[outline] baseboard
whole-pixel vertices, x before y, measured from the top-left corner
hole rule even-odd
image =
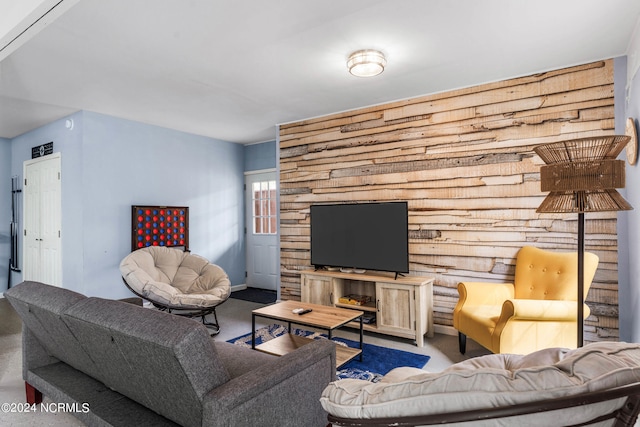
[[[434,332],[437,333],[447,335],[457,336],[458,332],[454,327],[445,325],[434,325]]]
[[[231,292],[245,290],[243,289],[247,289],[247,285],[245,284],[238,284],[240,285],[235,285],[231,286]]]

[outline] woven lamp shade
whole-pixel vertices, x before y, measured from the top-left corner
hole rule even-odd
[[[534,150],[547,165],[541,167],[541,190],[550,192],[537,210],[540,213],[602,212],[607,211],[630,210],[631,206],[615,189],[625,187],[625,161],[615,159],[625,147],[629,139],[629,136],[613,135],[565,141],[538,146]]]

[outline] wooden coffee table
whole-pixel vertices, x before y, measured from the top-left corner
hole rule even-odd
[[[257,346],[255,344],[255,317],[261,317],[288,322],[288,332],[291,332],[291,324],[308,326],[328,331],[328,338],[331,339],[333,330],[339,328],[352,321],[359,319],[360,328],[359,329],[360,335],[359,348],[353,348],[336,345],[336,367],[339,367],[359,355],[362,362],[363,354],[363,325],[362,318],[364,311],[347,309],[293,301],[281,301],[252,311],[252,348],[264,352],[280,356],[288,353],[312,341],[311,339],[288,333],[265,342]],[[311,309],[311,312],[300,315],[292,312],[295,308]]]

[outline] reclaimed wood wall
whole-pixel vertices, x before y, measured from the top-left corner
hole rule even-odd
[[[613,60],[599,62],[346,112],[285,125],[280,128],[280,148],[281,294],[283,299],[300,299],[300,270],[310,268],[309,206],[314,203],[407,200],[409,205],[410,274],[434,277],[434,318],[436,325],[452,325],[452,311],[458,299],[457,286],[458,281],[512,281],[516,251],[525,244],[560,251],[575,251],[577,243],[577,215],[537,214],[536,209],[546,195],[540,191],[539,168],[543,163],[533,150],[536,145],[562,140],[614,133]],[[592,313],[585,325],[585,342],[618,339],[617,245],[616,212],[586,215],[586,249],[600,256],[600,265],[587,298]]]

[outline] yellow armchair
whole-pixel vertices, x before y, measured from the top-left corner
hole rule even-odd
[[[544,348],[555,347],[575,348],[577,343],[577,253],[558,253],[527,246],[520,249],[517,253],[514,283],[504,283],[462,282],[458,284],[459,300],[453,312],[453,323],[459,334],[460,352],[465,353],[467,336],[494,353],[527,354]],[[586,252],[584,259],[584,287],[587,294],[599,262],[595,254]],[[584,304],[584,318],[588,317],[591,311]]]

